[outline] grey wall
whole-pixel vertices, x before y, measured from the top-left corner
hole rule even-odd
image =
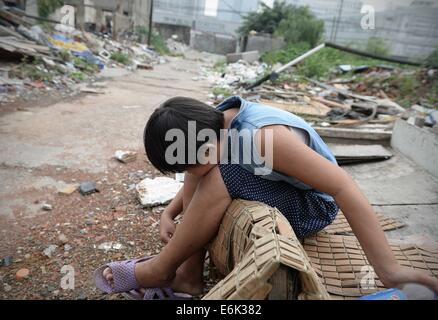
[[[260,52],[258,53],[263,53],[268,51],[277,50],[283,48],[285,45],[283,38],[274,38],[267,35],[265,36],[260,35],[256,35],[254,36],[248,36],[245,48],[242,49],[245,51],[254,51],[256,50]]]
[[[190,44],[190,36],[191,28],[186,26],[181,26],[169,24],[154,23],[154,27],[160,34],[163,38],[167,39],[173,36],[173,35],[177,35],[178,37],[178,41],[180,41],[188,45]]]
[[[237,41],[235,37],[228,35],[217,34],[197,31],[192,30],[191,33],[190,46],[196,50],[208,52],[212,53],[221,54],[233,53],[236,51]]]
[[[415,1],[409,6],[398,6],[396,0],[388,10],[381,12],[376,12],[375,19],[375,30],[363,30],[360,25],[362,17],[360,12],[363,2],[359,0],[344,0],[341,16],[336,33],[336,26],[335,21],[338,16],[341,0],[285,0],[289,3],[297,5],[308,5],[311,11],[319,18],[325,22],[325,39],[331,41],[342,44],[353,45],[364,48],[369,38],[374,37],[382,38],[389,45],[392,55],[414,58],[420,58],[425,57],[438,47],[438,1],[434,0]]]

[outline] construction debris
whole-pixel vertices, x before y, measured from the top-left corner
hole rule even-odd
[[[329,144],[330,149],[334,155],[339,165],[362,163],[373,161],[387,160],[392,157],[392,153],[381,145],[351,145]]]
[[[64,187],[59,189],[58,192],[59,194],[64,195],[69,195],[73,193],[78,189],[79,185],[80,184],[71,184],[73,185],[68,185]]]
[[[51,258],[52,256],[55,252],[57,248],[57,246],[55,245],[51,245],[47,247],[43,252],[43,253],[46,257]]]
[[[8,267],[9,266],[13,263],[13,257],[11,256],[5,256],[4,258],[0,260],[0,266]]]
[[[53,210],[53,206],[47,203],[43,203],[42,208],[42,209],[46,211],[50,211]]]
[[[102,250],[106,252],[114,250],[119,250],[123,248],[123,245],[119,243],[115,242],[103,242],[105,243],[101,243],[97,248],[97,249]]]
[[[238,62],[240,59],[249,63],[253,63],[259,60],[261,54],[257,51],[249,51],[247,52],[235,53],[231,53],[226,55],[227,63],[233,63]]]
[[[168,203],[172,200],[183,185],[183,183],[177,181],[171,178],[165,177],[157,177],[153,179],[147,178],[141,181],[136,187],[137,195],[141,204],[145,207],[151,207]]]
[[[79,189],[80,193],[83,195],[88,195],[97,192],[99,192],[97,188],[96,187],[96,183],[93,181],[88,181],[80,184]]]
[[[16,280],[21,281],[29,277],[30,273],[30,270],[26,268],[23,268],[17,271],[15,276],[16,278]]]
[[[3,70],[0,74],[0,104],[12,103],[17,99],[22,99],[28,96],[32,97],[50,90],[62,91],[65,97],[81,92],[98,94],[104,92],[97,89],[77,85],[78,83],[95,81],[95,77],[99,71],[105,68],[125,68],[132,71],[137,69],[148,70],[152,69],[154,65],[163,63],[167,61],[157,53],[146,46],[127,38],[118,42],[110,39],[106,36],[77,30],[73,27],[57,24],[51,32],[46,31],[38,25],[34,25],[23,18],[25,13],[18,9],[5,6],[0,9],[0,17],[6,26],[0,26],[0,62],[16,63],[14,67]]]
[[[137,153],[133,151],[129,151],[117,150],[115,153],[114,157],[119,161],[123,163],[127,163],[135,161],[137,157]]]

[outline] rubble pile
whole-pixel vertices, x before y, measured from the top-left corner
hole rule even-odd
[[[183,56],[190,50],[189,46],[181,42],[177,41],[177,37],[173,37],[166,40],[166,44],[171,54],[176,55],[183,55]]]
[[[208,103],[213,104],[232,94],[237,94],[242,91],[242,86],[255,81],[258,77],[263,76],[268,69],[266,64],[257,62],[249,63],[243,60],[236,61],[238,62],[228,64],[223,68],[218,68],[211,65],[206,65],[201,67],[199,75],[195,80],[204,80],[215,89],[208,97]]]
[[[224,99],[227,95],[236,94],[250,100],[286,110],[301,116],[317,128],[325,128],[323,135],[331,129],[342,128],[374,130],[380,134],[383,130],[390,134],[395,121],[400,118],[410,119],[411,123],[421,126],[432,127],[436,125],[437,117],[436,104],[430,103],[431,99],[427,100],[419,97],[415,100],[415,91],[408,99],[402,100],[404,107],[399,104],[401,92],[409,83],[410,77],[419,77],[418,82],[426,85],[432,83],[436,77],[436,72],[420,68],[414,69],[405,69],[388,65],[366,66],[338,65],[327,81],[321,82],[313,79],[294,76],[293,69],[288,75],[282,79],[266,82],[248,91],[245,86],[252,83],[261,78],[271,69],[276,70],[277,66],[272,68],[259,62],[249,63],[243,60],[237,62],[229,64],[219,71],[212,67],[201,69],[201,73],[213,88],[208,97],[211,105],[217,104]],[[419,101],[410,108],[405,108],[412,101]],[[400,82],[399,78],[406,79]]]
[[[79,83],[86,82],[94,82],[99,72],[105,68],[123,67],[129,70],[144,69],[152,69],[154,65],[167,62],[164,58],[143,44],[125,38],[119,42],[111,39],[106,35],[81,31],[69,26],[58,24],[51,27],[35,25],[25,20],[25,12],[5,6],[0,8],[0,104],[12,103],[19,98],[27,100],[42,92],[56,91],[63,97],[71,96],[80,91]]]

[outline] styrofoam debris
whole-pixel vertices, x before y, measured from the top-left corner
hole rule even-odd
[[[150,207],[168,203],[175,197],[177,193],[184,184],[171,178],[165,177],[157,177],[153,179],[147,178],[138,183],[136,187],[137,195],[142,205],[146,207]]]

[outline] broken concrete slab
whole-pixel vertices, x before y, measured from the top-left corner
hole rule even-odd
[[[42,208],[42,209],[46,211],[50,211],[53,210],[53,206],[52,205],[47,203],[43,203]]]
[[[58,194],[63,195],[69,195],[73,193],[78,189],[79,185],[80,184],[72,184],[58,189]]]
[[[96,183],[93,181],[88,181],[80,184],[79,189],[79,190],[82,195],[86,195],[91,194],[98,191],[96,187]]]
[[[137,157],[137,152],[131,151],[117,150],[115,153],[114,157],[119,161],[123,163],[127,163],[135,161]]]
[[[390,141],[392,135],[392,131],[388,131],[381,129],[360,129],[356,128],[352,129],[348,128],[342,128],[320,127],[313,127],[321,137],[326,138],[333,138],[351,140],[375,141],[379,141],[384,143]]]
[[[157,177],[153,179],[147,178],[141,181],[136,187],[137,195],[142,205],[146,207],[150,207],[168,203],[175,197],[177,193],[184,184],[171,178],[165,177]]]
[[[403,120],[397,120],[394,126],[391,142],[391,146],[399,151],[436,177],[438,177],[438,168],[437,164],[438,154],[438,135],[426,128],[421,128],[411,124]]]

